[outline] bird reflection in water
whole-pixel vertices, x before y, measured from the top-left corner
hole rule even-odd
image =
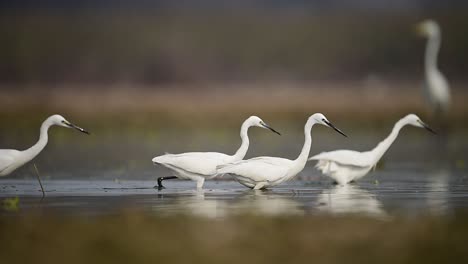
[[[160,205],[155,204],[152,208],[154,212],[172,215],[175,214],[189,215],[201,217],[212,218],[217,218],[226,216],[228,212],[227,211],[226,201],[213,197],[213,199],[207,198],[205,193],[209,192],[202,189],[198,189],[182,194],[179,193],[175,194],[167,195],[164,197],[158,197],[159,200],[166,199],[165,206],[163,207]]]
[[[279,193],[269,190],[256,190],[250,191],[250,190],[243,193],[237,200],[233,205],[233,210],[239,213],[254,214],[270,216],[299,215],[304,215],[304,210],[302,205],[298,202],[289,197],[292,194]]]
[[[318,210],[333,214],[366,214],[366,215],[384,219],[389,217],[383,209],[382,203],[377,199],[375,195],[370,192],[360,188],[355,185],[335,185],[331,189],[325,190],[318,196],[317,207]]]
[[[182,214],[210,218],[220,218],[235,215],[260,215],[264,216],[289,215],[304,215],[304,210],[300,203],[286,196],[291,194],[276,193],[272,191],[249,190],[236,195],[237,194],[229,192],[227,193],[217,191],[215,192],[203,190],[199,190],[188,193],[173,195],[169,194],[158,198],[159,201],[165,200],[163,206],[159,203],[155,203],[152,209],[156,213],[161,214]]]
[[[428,176],[429,179],[427,195],[427,199],[428,207],[431,213],[436,214],[447,214],[449,210],[449,181],[450,173],[449,169],[445,168],[440,168],[430,172]]]

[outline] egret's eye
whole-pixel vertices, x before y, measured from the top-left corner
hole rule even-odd
[[[323,117],[322,120],[324,123],[326,121]]]

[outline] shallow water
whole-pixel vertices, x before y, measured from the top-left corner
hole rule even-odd
[[[160,190],[154,189],[155,181],[109,180],[43,180],[47,196],[43,198],[36,180],[0,179],[0,196],[3,200],[8,197],[20,197],[16,214],[40,210],[44,210],[67,214],[94,215],[116,213],[122,210],[142,210],[159,215],[186,214],[216,218],[245,213],[265,215],[344,214],[363,214],[381,218],[387,218],[398,215],[442,214],[447,216],[458,209],[468,209],[468,176],[464,170],[450,169],[423,170],[403,166],[373,172],[365,178],[349,186],[335,186],[327,177],[303,177],[265,191],[254,191],[246,188],[225,176],[222,180],[206,181],[204,190],[196,191],[194,181],[170,180],[165,182],[166,189]],[[4,210],[1,214],[10,214],[13,212]]]
[[[6,178],[0,179],[0,200],[19,197],[18,209],[11,211],[0,209],[0,214],[23,213],[40,210],[52,211],[66,214],[89,215],[114,213],[124,210],[141,210],[160,215],[189,214],[211,217],[223,217],[245,213],[268,215],[339,214],[354,213],[386,218],[398,215],[442,214],[447,216],[458,209],[468,209],[468,171],[466,164],[468,149],[468,139],[462,129],[453,129],[450,136],[435,136],[421,129],[406,128],[385,155],[377,170],[354,184],[345,187],[333,185],[330,179],[321,175],[310,162],[294,180],[264,191],[252,191],[225,176],[219,180],[205,181],[204,191],[196,191],[194,182],[175,180],[165,182],[166,190],[153,189],[156,177],[172,175],[167,169],[155,166],[151,162],[152,157],[168,152],[177,153],[189,151],[218,151],[232,154],[240,144],[238,130],[187,129],[190,133],[176,133],[170,129],[162,130],[140,127],[134,131],[122,131],[118,129],[100,130],[88,137],[58,129],[53,132],[48,146],[34,161],[39,168],[47,193],[43,200],[31,163],[23,166]],[[388,134],[393,122],[388,122],[381,128],[368,128],[354,129],[344,124],[339,126],[349,134],[349,138],[343,137],[324,127],[314,130],[311,154],[337,149],[369,150]],[[302,124],[280,124],[276,127],[284,133],[281,137],[255,128],[249,134],[251,142],[246,158],[265,155],[295,158],[303,145]],[[19,135],[1,138],[2,146],[22,149],[26,148],[26,142],[34,142],[36,135]]]

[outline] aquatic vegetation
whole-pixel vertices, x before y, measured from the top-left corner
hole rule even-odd
[[[458,169],[462,169],[466,168],[466,164],[465,160],[461,159],[457,159],[455,163],[455,165]]]
[[[19,201],[20,201],[19,197],[16,197],[12,198],[6,198],[2,200],[2,209],[6,211],[18,211],[19,209]]]

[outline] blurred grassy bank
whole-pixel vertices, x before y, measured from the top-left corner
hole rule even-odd
[[[401,218],[385,221],[355,216],[340,217],[314,216],[295,218],[244,216],[214,220],[186,217],[161,217],[133,212],[126,212],[116,215],[90,218],[38,214],[21,217],[5,216],[0,218],[0,255],[3,263],[155,263],[302,263],[306,262],[327,263],[467,263],[468,253],[465,248],[468,235],[468,217],[466,213],[450,217],[438,218],[421,216],[414,218]]]
[[[257,115],[282,133],[281,137],[266,133],[260,129],[252,129],[249,133],[253,141],[247,157],[274,155],[291,158],[295,157],[303,144],[303,127],[307,117],[316,112],[322,112],[353,139],[348,140],[323,128],[315,129],[314,152],[342,148],[362,150],[370,149],[385,136],[398,119],[411,112],[415,113],[437,130],[441,132],[441,125],[431,119],[430,109],[423,99],[420,82],[371,80],[361,81],[299,82],[273,82],[211,83],[139,88],[132,85],[113,85],[108,87],[71,85],[49,89],[39,86],[0,90],[0,144],[3,148],[26,149],[36,142],[40,125],[51,114],[58,113],[75,123],[91,131],[89,136],[65,129],[53,128],[50,132],[50,141],[44,153],[35,160],[44,173],[56,177],[98,177],[102,171],[112,172],[109,177],[120,178],[136,177],[143,180],[151,175],[142,173],[154,170],[149,158],[167,152],[176,153],[190,151],[219,151],[225,153],[233,153],[239,145],[239,126],[249,115]],[[468,97],[464,82],[453,82],[453,106],[445,121],[450,126],[450,136],[446,143],[448,154],[444,157],[452,163],[465,157],[467,145],[466,137],[468,108],[465,102]],[[415,154],[424,160],[433,160],[446,151],[422,150],[427,144],[435,146],[434,140],[438,138],[416,129],[407,129],[394,148],[396,154],[389,153],[390,160],[398,161],[413,160]],[[24,177],[35,177],[26,166],[15,173]],[[413,153],[402,149],[398,153],[398,146],[413,147]]]
[[[0,109],[3,116],[16,115],[20,117],[24,113],[31,117],[37,114],[67,113],[85,117],[89,120],[105,118],[116,119],[126,115],[136,120],[152,116],[153,120],[179,119],[181,123],[206,122],[210,123],[210,118],[221,118],[225,121],[242,116],[254,114],[271,117],[304,121],[304,117],[316,112],[322,112],[336,118],[342,117],[354,121],[358,119],[394,119],[409,112],[414,112],[424,117],[430,116],[431,111],[422,93],[422,83],[415,81],[393,81],[370,78],[360,81],[270,82],[219,83],[213,82],[188,85],[165,85],[151,86],[145,89],[133,84],[124,84],[107,86],[103,85],[86,86],[73,84],[66,85],[53,89],[39,85],[35,86],[21,86],[16,89],[0,89]],[[456,120],[466,115],[468,111],[465,101],[468,95],[466,82],[452,83],[452,93],[453,101],[450,112],[447,118]]]

